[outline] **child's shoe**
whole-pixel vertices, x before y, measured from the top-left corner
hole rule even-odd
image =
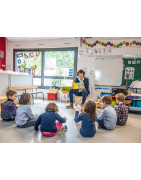
[[[64,126],[62,126],[58,132],[65,133],[66,133],[68,129],[66,125]]]

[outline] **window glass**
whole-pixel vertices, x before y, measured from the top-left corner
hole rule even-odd
[[[44,70],[44,76],[58,76],[69,77],[73,77],[74,63],[74,51],[47,51],[43,54],[45,55]]]
[[[35,52],[16,52],[15,55],[15,71],[18,72],[25,72],[30,74],[30,73],[36,76],[41,76],[41,68],[42,56],[42,52],[37,52],[33,51]]]
[[[60,80],[61,82],[61,87],[64,86],[72,86],[73,80],[74,79],[60,79],[62,80],[58,79],[44,79],[44,86],[54,86],[52,85],[56,83],[56,86],[60,87]]]

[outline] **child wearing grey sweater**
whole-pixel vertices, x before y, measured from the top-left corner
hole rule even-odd
[[[30,94],[28,93],[23,93],[20,97],[19,104],[18,109],[17,107],[15,121],[18,127],[22,128],[26,128],[34,125],[34,122],[37,120],[38,116],[36,113],[35,116],[32,112],[30,105],[29,107],[30,103]]]
[[[107,129],[111,130],[115,129],[117,120],[117,117],[115,109],[110,105],[112,103],[112,99],[111,96],[107,95],[105,95],[102,99],[103,104],[103,108],[105,108],[100,115],[97,112],[97,121],[99,125],[100,126],[105,129]]]

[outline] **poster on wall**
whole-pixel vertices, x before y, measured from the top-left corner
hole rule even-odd
[[[78,56],[79,58],[84,57],[84,51],[78,51]]]
[[[45,58],[45,70],[56,70],[56,58]]]
[[[130,61],[129,59],[128,64],[131,64],[131,60]]]
[[[134,78],[134,71],[135,71],[134,67],[126,67],[125,70],[125,75],[124,79],[126,79],[126,75],[129,75],[129,79],[133,80]]]
[[[89,67],[89,75],[94,75],[94,68],[93,67]]]
[[[139,64],[140,64],[140,60],[137,60],[136,63]]]
[[[133,59],[132,64],[136,64],[136,60],[134,60]]]
[[[4,51],[0,51],[0,57],[3,58],[4,58]]]

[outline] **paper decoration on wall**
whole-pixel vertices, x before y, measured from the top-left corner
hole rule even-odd
[[[111,52],[111,48],[107,48],[107,53],[110,54]]]
[[[97,49],[97,54],[100,55],[101,53],[101,49]]]
[[[19,59],[18,62],[18,64],[21,64],[21,59]]]
[[[36,61],[38,57],[39,57],[40,53],[41,52],[36,52]]]
[[[128,47],[129,46],[135,45],[136,46],[141,46],[141,42],[136,42],[135,40],[132,42],[125,42],[127,41],[120,42],[117,44],[116,44],[109,42],[104,43],[106,42],[102,42],[97,40],[93,43],[92,44],[87,42],[82,38],[81,41],[82,39],[83,44],[84,44],[89,47],[93,48],[93,47],[98,45],[105,46],[105,47],[110,46],[116,48],[118,48],[124,45],[124,46]]]
[[[92,58],[93,55],[93,50],[89,50],[89,53]]]
[[[101,49],[101,54],[106,54],[106,50],[105,49]]]
[[[78,51],[78,55],[79,59],[80,57],[84,57],[84,51]]]
[[[137,60],[136,63],[139,64],[140,64],[140,60]]]
[[[26,65],[26,64],[25,60],[22,64],[22,65]]]
[[[127,64],[131,64],[131,60],[127,62],[129,63]]]
[[[19,53],[18,55],[17,53],[17,58],[23,57],[23,53]]]
[[[86,68],[82,68],[85,73],[86,76],[87,74],[88,69]]]
[[[126,75],[129,75],[129,79],[132,79],[133,81],[134,77],[134,67],[126,67],[125,70],[125,74],[124,79],[126,79]]]
[[[4,51],[0,51],[0,57],[3,58],[4,58]]]
[[[27,59],[28,57],[28,56],[25,52],[24,54],[24,58]]]
[[[29,53],[29,58],[33,58],[34,57],[34,53]]]
[[[136,64],[136,60],[134,60],[133,59],[132,64]]]
[[[56,70],[56,58],[45,58],[45,70]]]
[[[89,49],[86,49],[85,53],[85,57],[91,57],[91,55],[89,53]]]
[[[94,75],[94,68],[93,67],[89,67],[89,75]]]
[[[96,53],[97,55],[97,50],[95,49],[93,51],[95,56]]]

